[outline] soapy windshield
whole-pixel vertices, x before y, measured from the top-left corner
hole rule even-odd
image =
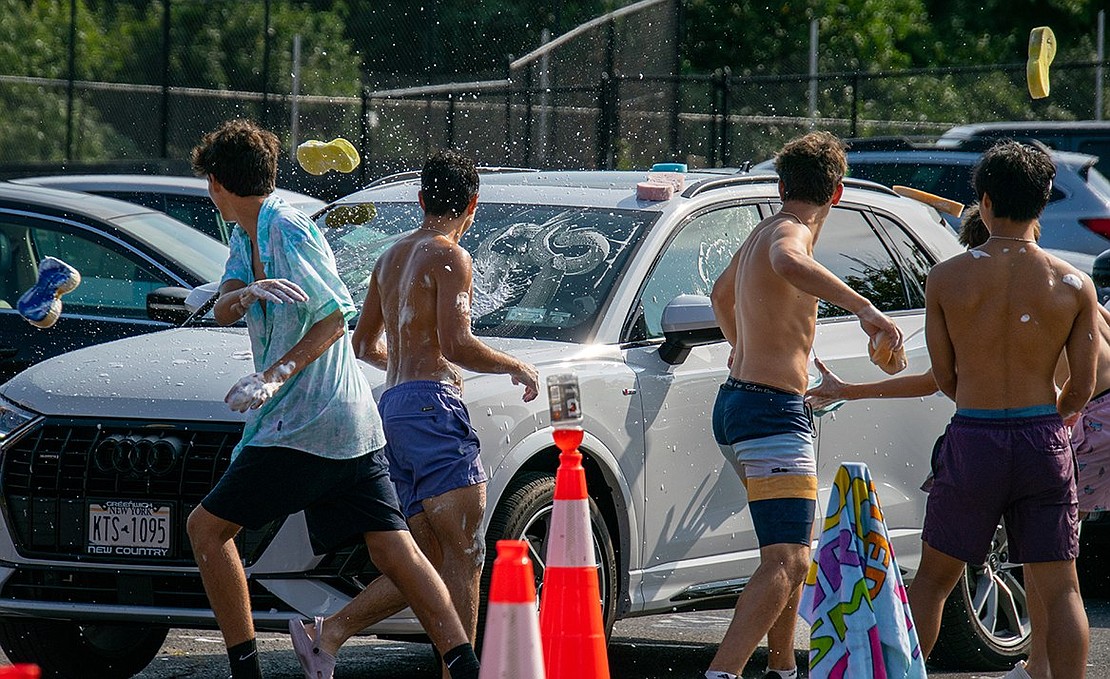
[[[657,217],[656,213],[595,208],[485,203],[480,204],[473,227],[465,234],[460,244],[471,253],[473,261],[473,298],[471,304],[473,330],[477,335],[585,342],[594,331],[598,317],[636,245]],[[378,257],[398,239],[422,223],[422,211],[416,203],[382,202],[334,205],[316,218],[335,254],[339,271],[359,306],[364,298]]]

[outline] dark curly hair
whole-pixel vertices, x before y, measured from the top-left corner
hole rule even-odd
[[[1043,147],[1006,140],[994,145],[983,154],[974,170],[972,182],[975,191],[981,200],[984,195],[990,195],[992,202],[992,212],[995,217],[1011,219],[1017,221],[1027,221],[1038,219],[1048,202],[1056,172],[1054,162]]]
[[[990,237],[990,233],[981,217],[978,204],[973,204],[964,211],[958,236],[959,242],[967,248],[977,248],[984,244]],[[1033,238],[1039,240],[1041,233],[1041,227],[1039,223],[1034,226]]]
[[[425,212],[429,215],[459,217],[464,213],[470,201],[479,193],[479,177],[474,161],[452,150],[440,150],[430,157],[425,163],[421,173],[421,190]]]
[[[255,196],[268,195],[275,190],[278,156],[280,152],[280,145],[276,135],[249,120],[234,119],[223,122],[216,130],[205,135],[197,146],[192,149],[191,160],[193,171],[199,176],[211,175],[228,191],[238,196]]]
[[[818,130],[789,141],[775,157],[775,168],[784,186],[784,200],[798,200],[820,206],[828,203],[831,199],[847,170],[844,143],[832,133]]]

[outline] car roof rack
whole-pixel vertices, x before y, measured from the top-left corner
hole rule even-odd
[[[692,198],[708,191],[740,185],[765,182],[769,180],[777,180],[777,175],[772,173],[765,174],[754,174],[707,179],[695,183],[686,188],[681,195],[685,198]],[[845,186],[872,190],[895,196],[899,195],[888,187],[875,182],[845,176],[842,181]]]
[[[422,172],[418,170],[411,170],[387,175],[377,179],[364,186],[363,188],[370,188],[419,178]],[[541,170],[534,168],[490,166],[479,166],[477,170],[479,174],[495,174],[525,172],[530,173],[538,172]]]

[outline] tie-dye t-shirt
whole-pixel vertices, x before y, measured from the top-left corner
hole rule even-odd
[[[245,446],[280,446],[300,450],[326,458],[349,459],[384,447],[385,437],[370,387],[357,365],[351,343],[346,336],[333,343],[321,356],[291,378],[260,409],[248,411],[243,437],[233,453],[237,454]],[[258,219],[258,252],[267,279],[285,278],[302,287],[309,299],[304,303],[253,303],[245,316],[251,342],[255,369],[262,372],[277,363],[316,323],[339,310],[346,321],[358,314],[349,291],[338,275],[333,252],[314,221],[273,194],[264,201]],[[221,283],[234,279],[249,284],[254,281],[250,238],[242,228],[236,226],[230,241],[230,254]]]

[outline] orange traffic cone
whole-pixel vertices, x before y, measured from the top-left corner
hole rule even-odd
[[[41,675],[40,669],[37,665],[31,664],[18,664],[0,668],[0,679],[40,679]]]
[[[532,563],[528,557],[528,543],[523,540],[499,540],[496,545],[497,553],[492,572],[479,679],[544,679],[543,660],[536,606],[536,591]]]
[[[581,455],[577,448],[583,437],[582,429],[555,429],[555,441],[561,450],[560,465],[557,473],[540,608],[540,625],[547,679],[610,679],[605,636],[600,602],[597,566],[593,547],[586,480]]]

